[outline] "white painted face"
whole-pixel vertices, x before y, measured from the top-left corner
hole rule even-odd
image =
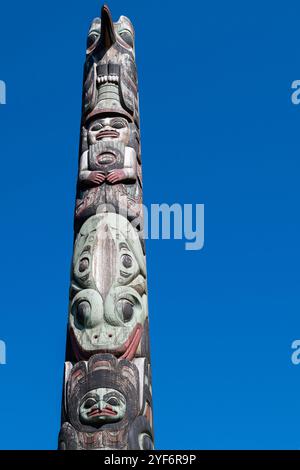
[[[91,122],[88,128],[88,141],[90,145],[96,144],[97,141],[106,141],[117,140],[123,142],[126,147],[129,142],[130,134],[130,130],[128,122],[125,118],[116,116],[114,117],[109,117],[95,120]]]
[[[95,427],[99,427],[104,424],[118,422],[125,416],[126,408],[126,400],[123,394],[114,389],[108,388],[99,388],[89,391],[83,398],[79,410],[79,416],[81,423]]]

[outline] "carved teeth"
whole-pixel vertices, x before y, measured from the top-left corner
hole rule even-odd
[[[119,81],[119,77],[116,75],[106,75],[104,76],[98,76],[97,78],[97,82],[101,84],[109,82],[114,83],[118,83]]]

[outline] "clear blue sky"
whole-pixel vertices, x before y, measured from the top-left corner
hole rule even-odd
[[[110,0],[114,20],[122,14],[130,17],[135,27],[140,91],[145,203],[204,203],[206,212],[205,248],[200,252],[185,251],[182,241],[147,241],[156,445],[160,449],[300,448],[299,427],[300,366],[293,366],[290,359],[292,341],[300,338],[300,217],[299,213],[300,143],[300,108],[290,103],[290,86],[292,81],[300,78],[300,2],[178,1]],[[1,299],[0,338],[7,342],[7,366],[0,366],[0,449],[55,449],[59,427],[61,394],[68,302],[69,269],[72,251],[72,226],[77,163],[83,64],[86,36],[90,20],[98,14],[101,4],[98,0],[53,0],[49,3],[16,0],[1,4],[0,52],[0,79],[7,82],[7,105],[0,108],[1,196]]]

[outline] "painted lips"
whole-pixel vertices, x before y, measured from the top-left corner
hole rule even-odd
[[[143,327],[141,324],[137,324],[133,330],[130,336],[123,345],[119,348],[115,349],[111,349],[107,348],[103,349],[99,348],[99,349],[90,350],[86,351],[82,349],[79,342],[78,342],[73,328],[70,329],[71,339],[76,356],[80,360],[83,358],[89,358],[92,354],[103,353],[108,353],[115,354],[119,359],[123,359],[132,360],[135,356],[138,347],[140,343],[143,331]]]
[[[117,138],[119,137],[119,133],[117,131],[113,130],[109,130],[105,131],[104,129],[104,131],[100,131],[96,136],[96,140],[100,140],[106,138]]]
[[[125,351],[120,358],[120,359],[124,359],[131,360],[134,358],[136,351],[141,339],[143,329],[141,325],[139,323],[135,328],[132,334],[125,344]]]
[[[113,410],[110,408],[106,407],[102,409],[95,409],[88,413],[87,414],[88,417],[103,416],[114,416],[118,414]]]

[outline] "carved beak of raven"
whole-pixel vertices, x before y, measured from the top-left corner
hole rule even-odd
[[[102,46],[106,50],[108,50],[116,41],[117,40],[111,15],[109,8],[106,4],[102,7],[101,16],[101,33],[100,42]]]

